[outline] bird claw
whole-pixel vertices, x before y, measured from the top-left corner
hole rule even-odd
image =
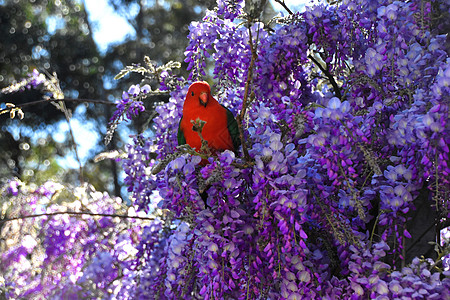
[[[198,118],[195,120],[191,120],[191,122],[193,125],[192,130],[201,134],[204,126],[207,122],[202,120]]]

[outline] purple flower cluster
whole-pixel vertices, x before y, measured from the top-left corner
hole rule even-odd
[[[123,92],[121,99],[117,101],[117,108],[113,116],[109,122],[117,122],[117,120],[125,117],[129,120],[131,120],[135,117],[141,112],[145,110],[145,108],[142,101],[138,100],[141,95],[139,94],[145,95],[149,93],[150,89],[149,85],[145,85],[141,88],[138,84],[131,86],[127,92]]]
[[[33,88],[35,89],[40,85],[46,81],[46,79],[45,75],[40,73],[35,69],[34,69],[32,73],[29,74],[29,77],[27,81],[27,86],[26,86],[28,89]]]
[[[234,7],[218,3],[219,10],[208,11],[202,22],[192,23],[186,55],[192,78],[197,79],[204,73],[208,62],[213,63],[222,102],[236,113],[241,109],[248,75],[253,74],[250,86],[251,100],[244,126],[251,164],[227,151],[203,165],[199,157],[184,154],[175,157],[160,173],[150,176],[141,174],[158,163],[144,158],[151,149],[159,154],[158,161],[175,149],[177,125],[186,90],[173,93],[170,103],[159,107],[160,118],[155,123],[154,141],[131,145],[126,163],[130,189],[140,207],[146,209],[157,199],[158,207],[172,212],[171,233],[164,236],[164,245],[151,253],[160,258],[153,276],[140,277],[154,289],[147,291],[151,297],[220,299],[225,298],[353,298],[437,297],[448,291],[448,279],[442,280],[430,261],[415,259],[409,267],[397,269],[404,260],[404,241],[412,237],[407,228],[408,213],[424,185],[431,182],[433,198],[429,205],[435,205],[443,218],[448,217],[448,135],[448,61],[443,36],[433,36],[424,21],[430,18],[430,7],[426,4],[360,0],[344,2],[339,6],[316,6],[282,19],[270,30],[266,24],[254,23],[248,28],[237,23]],[[257,56],[251,74],[252,45],[256,47]],[[149,191],[158,190],[159,198],[150,198]]]
[[[27,89],[41,89],[45,91],[46,92],[50,92],[47,87],[48,80],[44,74],[40,73],[35,69],[34,68],[32,72],[28,74],[28,77],[23,79],[19,82],[13,83],[12,85],[2,89],[1,92],[6,94],[7,93],[12,93],[22,91],[26,88]],[[49,96],[51,97],[51,93]]]
[[[217,15],[222,16],[223,19],[233,21],[243,13],[243,11],[244,1],[240,0],[236,1],[230,0],[217,0]]]
[[[450,295],[448,230],[443,232],[436,260],[424,257],[407,260],[406,241],[420,238],[412,235],[408,221],[418,199],[429,206],[441,224],[450,218],[449,148],[450,140],[449,108],[450,68],[445,36],[435,34],[431,26],[434,6],[419,0],[404,2],[385,0],[345,0],[335,6],[314,6],[267,24],[239,22],[244,17],[243,1],[218,1],[216,10],[207,11],[203,21],[191,23],[186,59],[194,81],[205,75],[211,63],[220,101],[236,114],[247,108],[241,125],[249,157],[229,151],[205,159],[177,146],[177,131],[187,87],[174,84],[169,102],[157,107],[152,135],[135,137],[123,162],[128,190],[137,210],[155,215],[155,221],[144,227],[135,221],[130,224],[107,218],[95,219],[70,216],[48,217],[41,222],[42,242],[32,233],[1,256],[8,285],[2,288],[12,297],[41,295],[58,298],[188,299],[442,299]],[[44,209],[49,213],[59,208],[45,203],[56,196],[57,187],[45,186],[27,197],[23,186],[10,183],[5,190],[8,196],[17,199],[23,214]],[[107,195],[94,192],[77,194],[76,209],[113,213],[119,209]],[[114,119],[133,116],[141,110],[141,103],[136,100],[148,91],[146,86],[135,85],[125,92]],[[37,253],[36,248],[46,255],[38,261],[49,274],[25,278],[31,268],[28,256]],[[449,5],[437,1],[442,12],[448,12]],[[424,200],[422,192],[427,189],[430,197]]]
[[[111,118],[109,122],[107,134],[104,141],[108,144],[112,138],[114,132],[120,122],[125,119],[131,120],[141,112],[146,110],[142,100],[144,98],[150,93],[151,89],[149,85],[147,84],[141,87],[137,84],[131,86],[128,91],[122,93],[122,98],[116,101],[116,110]]]
[[[90,186],[80,187],[70,191],[59,184],[48,182],[38,187],[32,187],[16,182],[22,189],[12,197],[9,193],[2,196],[2,203],[6,195],[14,205],[8,208],[6,217],[38,215],[43,216],[16,220],[4,224],[2,237],[7,245],[5,250],[2,245],[0,258],[1,280],[0,288],[7,298],[35,298],[39,297],[51,299],[56,298],[106,298],[113,293],[111,287],[122,289],[122,274],[130,271],[138,251],[136,247],[141,233],[141,222],[130,222],[109,217],[94,217],[88,214],[84,215],[58,214],[64,210],[78,212],[82,211],[92,214],[121,214],[120,202],[104,193],[97,192]],[[74,199],[67,198],[70,193]],[[61,201],[64,205],[56,204]]]
[[[371,249],[366,244],[364,248],[369,250],[362,251],[355,247],[351,246],[342,251],[340,255],[344,266],[345,263],[347,276],[350,280],[350,285],[346,281],[335,278],[331,280],[333,286],[328,287],[329,292],[334,298],[345,299],[362,299],[367,297],[371,299],[399,299],[403,297],[410,299],[442,299],[448,296],[450,285],[448,278],[443,280],[439,278],[440,274],[430,272],[430,268],[434,262],[429,259],[423,259],[415,258],[408,267],[404,267],[401,271],[392,270],[391,266],[383,261],[389,248],[385,242],[375,243]],[[444,272],[448,277],[449,272]]]

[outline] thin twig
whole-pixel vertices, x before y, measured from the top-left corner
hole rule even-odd
[[[102,104],[107,105],[116,106],[116,104],[112,102],[104,100],[84,99],[65,98],[63,99],[43,99],[35,101],[17,104],[15,104],[15,107],[17,107],[21,108],[33,105],[44,103],[51,103],[56,101],[73,102],[80,102],[87,103]],[[8,111],[12,108],[7,108],[3,109],[0,109],[0,113],[4,111]]]
[[[71,139],[71,140],[75,154],[76,159],[79,165],[79,176],[80,184],[84,184],[83,167],[81,160],[78,153],[78,146],[75,140],[70,120],[70,115],[68,110],[64,102],[62,103],[61,104],[62,110],[65,116],[68,126]]]
[[[152,217],[148,217],[130,216],[126,215],[108,214],[101,213],[79,212],[54,212],[52,213],[46,213],[15,217],[11,218],[0,219],[0,223],[17,220],[31,218],[47,216],[64,215],[62,214],[75,215],[86,215],[104,217],[109,217],[128,218],[132,219],[149,220],[153,220],[156,218]]]
[[[287,6],[284,2],[284,0],[275,0],[275,2],[280,4],[291,16],[293,13]]]
[[[309,57],[319,68],[327,77],[334,89],[336,97],[337,97],[342,100],[342,97],[340,89],[337,83],[334,78],[334,77],[328,69],[328,64],[326,69],[311,55],[308,55],[308,59]]]

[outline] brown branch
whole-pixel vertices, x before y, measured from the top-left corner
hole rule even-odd
[[[334,89],[336,97],[337,97],[342,100],[342,97],[340,89],[337,83],[334,78],[334,77],[328,69],[328,64],[326,69],[311,55],[308,55],[308,59],[309,57],[319,68],[327,77]]]
[[[247,76],[247,80],[245,84],[244,96],[243,101],[242,108],[240,113],[237,117],[238,126],[240,137],[242,143],[244,155],[245,159],[249,162],[250,158],[244,136],[243,128],[242,128],[247,106],[249,96],[250,86],[253,76],[253,72],[254,66],[257,56],[256,49],[257,45],[253,45],[250,23],[248,28],[249,34],[249,42],[251,50],[251,54],[252,54],[250,63]],[[259,35],[259,29],[258,32]]]
[[[284,0],[275,0],[275,2],[280,4],[291,16],[293,13],[287,6],[284,2]]]
[[[149,217],[129,216],[125,215],[109,214],[100,213],[80,212],[54,212],[52,213],[46,213],[38,214],[23,216],[19,216],[17,217],[0,219],[0,223],[16,220],[39,217],[48,216],[61,215],[65,214],[72,215],[86,215],[102,217],[109,217],[128,218],[133,219],[148,220],[152,220],[156,219],[153,217]]]

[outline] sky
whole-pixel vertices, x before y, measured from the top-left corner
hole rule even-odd
[[[108,0],[83,0],[88,14],[89,21],[94,25],[93,34],[94,39],[98,46],[99,50],[103,53],[107,50],[107,46],[124,40],[127,35],[134,36],[134,30],[131,25],[128,24],[126,20],[116,13],[115,13],[113,8],[108,4]],[[306,0],[285,0],[286,5],[290,8],[294,10],[303,4],[309,2]],[[275,10],[286,14],[284,8],[273,0],[270,0]]]
[[[84,0],[85,7],[88,13],[89,20],[94,27],[93,37],[100,51],[104,53],[109,45],[119,42],[124,40],[127,35],[134,35],[134,30],[130,24],[126,20],[116,13],[115,13],[113,8],[108,4],[108,0]]]

